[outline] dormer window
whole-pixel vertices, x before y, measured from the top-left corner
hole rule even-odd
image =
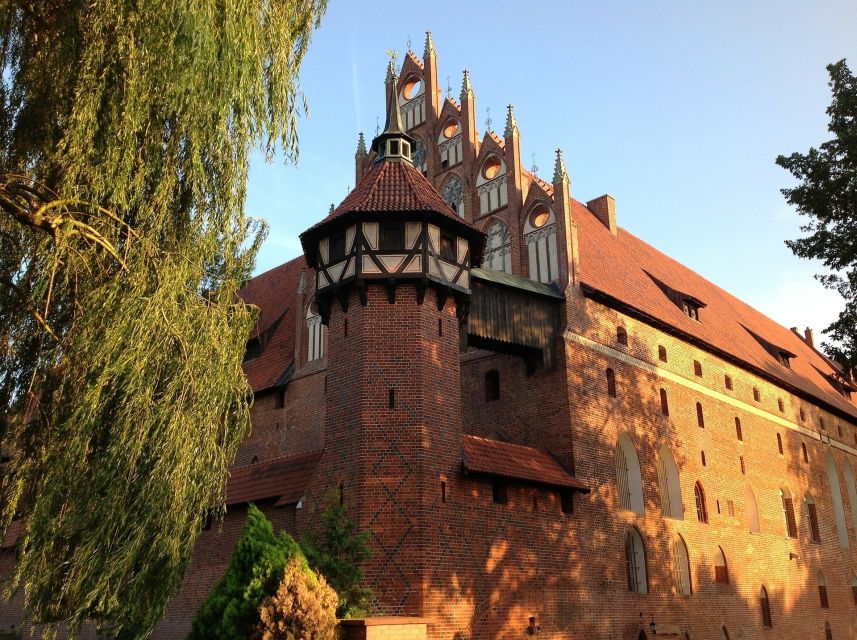
[[[778,362],[785,367],[790,368],[790,355],[786,352],[780,351],[777,355]]]
[[[403,225],[398,223],[385,223],[380,225],[379,245],[379,249],[383,251],[401,251],[404,247],[404,232]]]
[[[684,314],[695,321],[699,321],[699,306],[694,302],[688,299],[684,299],[682,303],[682,310]]]
[[[343,259],[345,255],[345,234],[344,231],[330,237],[330,259],[331,263],[335,263]]]
[[[247,341],[243,361],[246,362],[257,358],[261,355],[262,349],[260,338],[255,337]]]
[[[781,347],[776,345],[744,326],[744,328],[772,357],[776,359],[779,364],[787,368],[791,368],[791,359],[797,357],[795,354]]]

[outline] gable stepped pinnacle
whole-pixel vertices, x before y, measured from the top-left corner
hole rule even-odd
[[[504,135],[508,137],[518,133],[518,127],[514,113],[513,107],[510,103],[507,108],[507,116],[505,130]]]
[[[562,151],[561,149],[556,149],[556,158],[553,179],[553,183],[555,184],[568,179],[568,177]]]
[[[435,50],[433,41],[431,31],[426,31],[426,38],[424,52],[424,59],[435,53]]]
[[[463,103],[468,95],[473,96],[473,91],[470,80],[469,69],[464,70],[462,87],[460,97],[461,102]]]

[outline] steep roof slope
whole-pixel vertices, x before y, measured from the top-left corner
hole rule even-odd
[[[302,271],[307,270],[305,259],[301,256],[253,278],[238,293],[245,302],[259,306],[260,314],[258,324],[251,337],[259,338],[262,343],[262,350],[260,356],[244,363],[244,371],[253,390],[259,392],[276,385],[280,382],[293,364],[295,347],[295,314],[300,314],[303,310],[294,308]],[[311,273],[308,269],[307,279],[311,282]]]
[[[852,417],[857,417],[857,407],[837,392],[825,375],[835,374],[831,364],[797,335],[739,299],[620,227],[615,237],[582,202],[572,201],[572,213],[579,226],[580,266],[582,284],[606,295],[700,343],[734,359],[763,375],[811,396]],[[706,304],[700,311],[700,321],[693,320],[668,298],[653,278]],[[788,367],[783,366],[752,334],[795,355]]]

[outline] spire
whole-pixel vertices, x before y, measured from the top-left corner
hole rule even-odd
[[[553,179],[553,183],[555,184],[568,179],[568,177],[562,151],[561,149],[556,149],[556,159]]]
[[[359,134],[357,149],[356,156],[359,158],[365,157],[367,155],[367,151],[363,132],[361,131]]]
[[[411,151],[415,143],[414,139],[405,133],[402,123],[399,101],[398,80],[395,70],[395,54],[391,54],[391,59],[388,65],[386,78],[387,100],[386,119],[384,129],[372,142],[372,149],[377,153],[376,162],[398,160],[411,161]]]
[[[473,95],[473,91],[471,85],[469,72],[466,68],[464,71],[462,87],[460,96],[461,102],[465,102],[464,101],[468,95]]]
[[[434,44],[433,41],[431,31],[426,31],[426,37],[424,53],[424,59],[429,57],[431,55],[435,54]]]
[[[507,116],[505,129],[504,133],[505,137],[509,137],[513,135],[518,133],[518,128],[513,109],[513,107],[510,103],[507,108]]]

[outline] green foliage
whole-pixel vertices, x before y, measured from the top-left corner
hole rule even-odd
[[[777,158],[777,164],[786,169],[799,181],[798,186],[781,190],[787,200],[800,214],[809,218],[809,222],[800,229],[810,235],[786,243],[798,257],[819,259],[832,272],[816,276],[824,285],[839,292],[845,300],[846,306],[837,320],[825,330],[835,343],[823,345],[830,355],[852,367],[857,366],[857,80],[843,60],[827,66],[833,99],[827,110],[830,120],[828,128],[833,137],[805,154],[795,153]]]
[[[274,595],[264,599],[259,609],[259,622],[254,639],[259,640],[334,640],[336,633],[336,609],[338,601],[337,594],[327,583],[323,576],[308,570],[306,566],[293,557],[286,566],[283,577]]]
[[[369,542],[370,532],[357,532],[357,524],[349,518],[346,507],[340,504],[333,493],[325,495],[321,534],[309,532],[301,539],[301,546],[310,566],[318,570],[339,595],[339,604],[336,615],[341,618],[362,617],[368,613],[368,602],[372,595],[371,591],[361,587],[364,573],[359,564],[371,556]]]
[[[287,565],[292,560],[297,561],[305,572],[311,574],[299,545],[285,531],[276,537],[271,522],[252,503],[248,508],[247,519],[230,561],[228,569],[209,594],[193,623],[188,640],[231,640],[250,637],[259,620],[259,607],[263,600],[276,592]]]
[[[243,207],[250,152],[261,145],[270,157],[279,146],[290,159],[296,155],[296,119],[301,111],[297,72],[327,0],[201,0],[195,3],[131,2],[56,2],[1,0],[0,5],[0,391],[0,448],[12,459],[0,481],[0,538],[13,518],[21,518],[24,532],[9,589],[21,589],[35,623],[65,623],[72,633],[91,620],[118,638],[144,638],[159,620],[186,567],[207,509],[222,504],[227,470],[249,424],[249,390],[241,368],[244,346],[257,315],[234,295],[249,272],[265,229],[245,216]]]

